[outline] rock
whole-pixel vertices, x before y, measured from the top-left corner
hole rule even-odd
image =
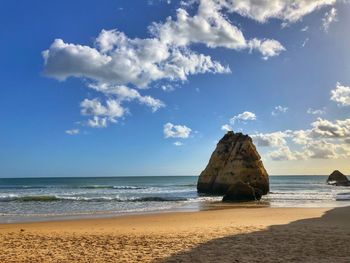
[[[350,186],[350,182],[345,175],[340,172],[341,171],[336,170],[332,172],[332,174],[328,177],[327,182],[328,184],[338,186]]]
[[[230,186],[223,198],[222,201],[227,202],[235,202],[250,201],[259,200],[261,197],[261,195],[257,197],[255,193],[255,189],[248,184],[241,181],[238,182],[234,184],[235,185]]]
[[[261,195],[266,195],[269,191],[269,179],[260,157],[250,137],[241,133],[234,133],[229,130],[219,142],[215,150],[212,154],[208,164],[204,171],[200,174],[197,185],[197,189],[199,193],[214,194],[224,195],[227,193],[231,196],[235,196],[237,200],[239,199],[237,195],[242,195],[242,198],[246,198],[250,196],[249,200],[261,199]],[[250,192],[252,188],[254,192],[254,196]],[[241,191],[237,189],[238,186],[242,187]],[[230,195],[228,192],[230,188]]]

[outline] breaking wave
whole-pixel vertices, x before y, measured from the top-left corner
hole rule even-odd
[[[109,202],[107,201],[114,202],[162,202],[187,201],[187,198],[177,198],[153,196],[137,198],[130,198],[108,197],[92,197],[70,196],[66,196],[42,195],[17,196],[16,196],[11,195],[5,196],[0,197],[0,202],[47,202],[70,201],[75,201],[98,202]]]

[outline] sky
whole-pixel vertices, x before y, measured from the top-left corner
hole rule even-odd
[[[268,173],[272,175],[326,175],[337,169],[350,175],[350,3],[344,0],[264,0],[260,1],[232,0],[194,0],[182,1],[166,0],[132,1],[128,0],[24,1],[3,0],[0,9],[0,66],[0,121],[0,177],[77,176],[198,175],[205,167],[216,144],[227,130],[249,134],[257,147]]]

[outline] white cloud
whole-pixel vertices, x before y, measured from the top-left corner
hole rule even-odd
[[[108,126],[108,122],[107,117],[103,117],[93,116],[92,118],[87,120],[86,125],[92,128],[106,128]],[[114,122],[116,121],[111,121]]]
[[[71,130],[66,130],[65,133],[69,135],[76,135],[80,133],[80,130],[78,129],[69,129]]]
[[[117,85],[133,85],[139,88],[146,88],[151,82],[163,79],[173,81],[177,80],[186,81],[188,75],[211,72],[214,73],[228,73],[230,68],[222,66],[219,62],[212,61],[211,57],[196,53],[186,48],[180,48],[166,45],[156,38],[152,39],[129,39],[121,32],[114,30],[107,31],[103,30],[100,35],[96,40],[96,48],[73,44],[68,44],[60,39],[56,39],[49,49],[43,52],[43,56],[45,60],[45,74],[63,81],[69,77],[85,77],[97,82],[107,83]],[[100,37],[107,35],[109,37]]]
[[[247,40],[240,29],[233,25],[222,12],[222,6],[216,2],[211,0],[199,0],[198,12],[193,16],[190,16],[188,12],[182,8],[178,8],[176,21],[169,17],[165,23],[154,23],[150,28],[152,33],[160,39],[164,43],[180,46],[187,46],[192,43],[199,43],[204,44],[210,48],[222,47],[230,49],[239,50],[247,49],[260,51],[264,59],[268,59],[270,57],[279,55],[279,54],[286,49],[277,41],[272,39],[265,39],[261,40],[255,38],[251,40]]]
[[[350,87],[341,85],[339,82],[338,82],[335,89],[331,91],[331,100],[337,102],[338,104],[338,106],[350,106]]]
[[[311,129],[303,130],[290,130],[264,134],[263,133],[251,135],[258,147],[268,147],[275,148],[274,150],[267,153],[267,156],[276,161],[287,160],[321,159],[331,159],[346,158],[350,157],[350,147],[349,143],[350,139],[350,119],[331,121],[319,118],[311,124]],[[292,147],[295,150],[291,150]]]
[[[311,124],[313,128],[311,131],[311,136],[315,138],[319,137],[326,138],[350,138],[350,119],[341,120],[337,120],[333,122],[320,118],[319,117],[316,121]]]
[[[228,11],[237,13],[243,16],[248,17],[257,21],[264,23],[273,18],[279,19],[288,23],[293,23],[300,20],[305,16],[325,6],[329,6],[335,4],[337,0],[262,0],[258,1],[254,0],[212,0],[218,3],[223,7],[228,9]],[[210,2],[211,0],[205,0]]]
[[[311,140],[312,140],[310,136],[311,132],[311,130],[297,130],[295,131],[290,131],[291,137],[293,142],[298,145],[305,145]]]
[[[173,145],[178,146],[183,146],[183,143],[179,141],[177,141],[173,143]]]
[[[235,116],[230,119],[230,123],[233,125],[236,121],[252,121],[256,120],[256,116],[255,113],[249,112],[250,111],[246,111],[242,113]]]
[[[333,7],[329,11],[325,13],[323,18],[322,19],[322,25],[325,32],[328,32],[330,24],[337,21],[337,9]]]
[[[221,130],[227,131],[231,131],[234,129],[228,124],[224,124],[223,126],[222,124]]]
[[[278,149],[269,153],[268,155],[272,160],[277,161],[285,161],[296,160],[298,159],[294,153],[292,152],[288,146],[283,146]]]
[[[306,155],[307,153],[311,159],[332,159],[337,154],[334,152],[333,145],[324,141],[319,141],[317,142],[313,142],[307,145],[306,149],[307,149]]]
[[[141,95],[137,90],[130,88],[126,86],[121,86],[109,85],[105,83],[97,83],[95,84],[89,84],[88,86],[93,89],[106,95],[109,96],[113,95],[118,102],[120,103],[124,101],[129,101],[136,100],[141,104],[145,105],[151,108],[153,112],[154,112],[165,106],[165,104],[161,101],[150,96],[141,96]]]
[[[307,112],[308,114],[317,115],[321,115],[325,114],[325,108],[321,109],[316,109],[308,108]]]
[[[248,46],[252,52],[252,50],[257,50],[262,54],[262,58],[265,60],[269,59],[271,57],[277,56],[283,51],[285,51],[285,49],[280,42],[270,39],[262,40],[254,38],[248,42]]]
[[[192,130],[188,127],[184,125],[175,125],[171,123],[166,123],[163,128],[163,131],[165,138],[188,138],[190,135]]]
[[[145,38],[129,38],[126,34],[115,29],[111,30],[102,30],[92,46],[69,43],[61,39],[56,39],[47,50],[42,52],[45,66],[44,71],[46,75],[63,81],[70,77],[82,78],[87,79],[95,85],[107,85],[120,91],[111,98],[119,103],[135,101],[150,107],[155,111],[166,105],[159,100],[146,95],[137,94],[135,89],[143,89],[150,88],[153,83],[159,81],[165,82],[186,81],[190,75],[209,73],[231,73],[230,68],[214,60],[209,56],[192,51],[193,44],[205,45],[208,49],[220,47],[239,51],[246,50],[260,52],[264,60],[278,55],[285,50],[284,46],[275,39],[257,38],[253,36],[248,39],[244,36],[243,31],[230,21],[227,14],[234,12],[261,22],[265,22],[269,19],[276,18],[288,23],[296,22],[306,15],[324,6],[332,6],[337,0],[317,0],[313,1],[297,0],[264,0],[260,1],[250,0],[193,0],[182,2],[175,17],[168,17],[165,21],[152,24],[149,28],[150,36]],[[90,126],[98,127],[105,126],[112,120],[109,116],[102,117],[95,115]],[[108,90],[103,93],[106,104],[109,99]],[[121,93],[123,89],[133,93],[125,96]],[[185,9],[195,6],[190,13]]]
[[[107,127],[108,122],[116,123],[118,118],[122,117],[126,112],[124,108],[120,104],[117,100],[108,99],[106,102],[106,105],[103,105],[97,98],[91,100],[89,99],[85,99],[80,103],[81,111],[82,115],[88,116],[92,116],[92,119],[88,120],[87,125],[91,127]]]
[[[304,27],[299,31],[304,32],[305,32],[309,30],[309,28],[310,27],[306,26]]]
[[[288,111],[288,107],[284,107],[280,105],[278,107],[277,105],[271,113],[273,116],[276,116],[280,114],[285,113]]]
[[[188,49],[190,44],[195,43],[205,44],[209,48],[223,47],[236,50],[253,49],[260,51],[265,59],[269,57],[278,55],[284,48],[278,41],[270,39],[258,39],[246,40],[241,30],[232,24],[221,12],[221,7],[213,1],[201,0],[197,12],[194,16],[190,16],[185,9],[179,7],[175,20],[170,17],[163,23],[154,23],[149,28],[153,37],[144,39],[136,38],[132,39],[127,37],[124,33],[116,30],[102,30],[100,34],[95,41],[95,47],[66,43],[61,39],[56,39],[48,50],[43,51],[45,63],[45,73],[49,76],[62,80],[71,77],[85,77],[95,81],[112,83],[116,85],[126,85],[131,84],[141,88],[147,87],[151,82],[163,79],[172,81],[177,80],[187,80],[188,75],[211,72],[216,73],[230,73],[229,67],[222,66],[219,62],[212,61],[211,57],[196,53]]]
[[[285,139],[285,138],[290,136],[288,133],[279,131],[279,132],[268,133],[262,134],[264,133],[260,133],[254,134],[251,136],[253,140],[258,146],[263,147],[280,147],[286,145],[287,143]]]

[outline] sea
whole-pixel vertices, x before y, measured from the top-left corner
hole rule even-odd
[[[247,203],[229,204],[222,205],[221,201],[222,197],[197,194],[196,188],[197,176],[145,176],[141,177],[87,177],[65,178],[0,178],[0,222],[5,223],[31,221],[41,221],[93,217],[105,217],[129,214],[135,214],[174,211],[195,211],[228,207],[244,206],[255,207],[337,207],[350,205],[350,187],[331,186],[326,184],[327,176],[270,176],[270,192],[259,201]]]

